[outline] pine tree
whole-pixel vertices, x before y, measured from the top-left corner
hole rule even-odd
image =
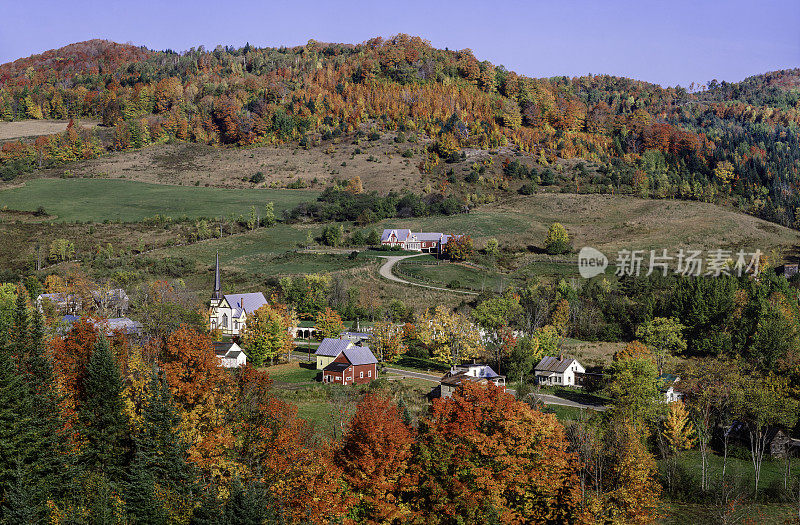
[[[267,491],[263,484],[255,482],[251,482],[244,486],[238,478],[232,483],[230,496],[223,510],[221,524],[228,525],[261,525],[267,523],[272,524],[283,523],[278,512],[274,508]]]
[[[124,411],[121,378],[107,339],[100,335],[90,358],[84,388],[86,398],[79,410],[79,425],[86,443],[82,451],[80,462],[88,471],[104,473],[113,485],[123,479],[125,467],[129,464],[131,445],[129,437],[129,428]]]
[[[47,499],[63,495],[66,491],[67,482],[72,479],[68,458],[67,441],[63,433],[63,421],[61,417],[52,363],[45,351],[43,338],[44,330],[41,314],[35,309],[32,316],[30,350],[26,364],[27,390],[30,394],[30,430],[31,442],[34,452],[31,462],[27,469],[27,480],[34,494],[35,503],[41,518],[45,517]]]
[[[132,524],[153,525],[159,525],[167,522],[165,513],[156,497],[156,487],[153,472],[149,471],[144,461],[139,461],[138,457],[134,462],[126,485],[125,498],[125,510]]]
[[[30,322],[28,311],[28,297],[26,289],[21,285],[17,287],[16,303],[13,320],[11,339],[14,353],[19,360],[28,354],[31,339],[29,334]]]
[[[171,504],[184,505],[191,497],[194,486],[193,472],[188,461],[187,445],[179,433],[180,419],[173,404],[169,388],[164,377],[153,372],[148,388],[149,396],[143,410],[142,429],[135,441],[136,451],[134,458],[134,467],[128,483],[128,489],[139,504],[143,505],[148,494],[152,495],[157,486],[157,492],[166,496],[166,501],[157,503],[160,509]],[[129,511],[143,523],[151,523],[143,519],[149,511],[132,503],[133,507]],[[181,514],[180,508],[163,509],[171,514]]]
[[[24,464],[28,456],[29,446],[29,409],[27,404],[29,400],[26,389],[26,385],[12,356],[12,347],[8,343],[0,348],[0,501],[7,498],[18,479],[18,470],[20,463]]]

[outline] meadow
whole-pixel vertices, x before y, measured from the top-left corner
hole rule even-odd
[[[315,199],[319,192],[306,190],[266,189],[224,189],[220,188],[153,184],[132,181],[99,179],[77,179],[41,179],[29,180],[22,186],[0,191],[0,208],[27,211],[34,211],[41,207],[52,217],[64,222],[101,222],[105,220],[127,222],[137,222],[156,215],[178,218],[183,216],[191,218],[248,215],[253,205],[262,213],[267,202],[274,202],[276,216],[280,216],[283,210],[291,208],[302,202]]]

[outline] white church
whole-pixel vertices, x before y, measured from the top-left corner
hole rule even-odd
[[[239,335],[246,325],[247,316],[262,306],[267,305],[267,301],[262,292],[251,293],[222,295],[219,262],[219,258],[217,253],[216,260],[214,291],[210,302],[209,313],[209,330],[221,330],[222,334],[232,336]]]

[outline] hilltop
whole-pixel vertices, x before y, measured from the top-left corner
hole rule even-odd
[[[797,70],[773,72],[733,84],[712,82],[698,93],[607,75],[577,77],[529,78],[475,57],[469,49],[456,51],[436,49],[423,39],[401,34],[387,39],[375,38],[357,45],[314,42],[293,48],[219,47],[212,51],[199,48],[179,53],[97,41],[79,43],[0,66],[0,120],[27,119],[99,120],[101,127],[89,132],[76,127],[59,134],[5,142],[0,155],[0,177],[8,181],[37,168],[55,167],[166,142],[190,142],[214,146],[319,148],[328,155],[338,142],[363,141],[389,133],[416,141],[407,180],[415,167],[430,188],[467,200],[506,189],[532,192],[558,178],[561,191],[616,193],[728,203],[759,217],[796,228],[798,154]],[[502,149],[523,157],[524,173],[508,166],[514,158],[490,156]],[[475,151],[491,157],[492,162],[467,159]],[[390,183],[365,185],[365,189],[384,191]]]

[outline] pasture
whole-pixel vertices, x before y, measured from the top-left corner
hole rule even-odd
[[[253,205],[262,213],[267,202],[274,202],[276,216],[280,216],[283,210],[291,208],[302,202],[316,199],[317,192],[305,190],[267,189],[225,189],[209,187],[179,186],[104,179],[37,179],[28,181],[22,186],[0,191],[0,208],[27,211],[34,211],[42,207],[59,221],[72,222],[97,222],[110,221],[135,222],[158,215],[176,218],[185,216],[191,218],[248,215]]]

